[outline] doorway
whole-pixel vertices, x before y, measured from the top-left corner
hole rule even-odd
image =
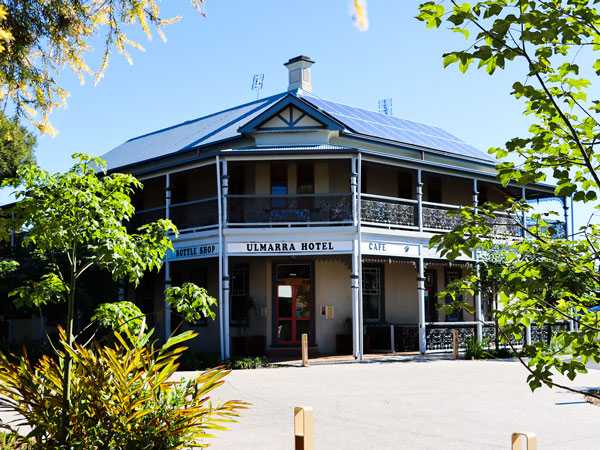
[[[311,310],[310,306],[311,300],[311,288],[310,284],[277,284],[277,344],[300,344],[302,333],[310,334],[310,330]]]
[[[274,264],[274,284],[273,288],[274,308],[274,320],[273,341],[274,345],[293,346],[300,345],[303,333],[309,334],[309,341],[312,345],[314,340],[313,317],[314,302],[313,295],[313,263],[291,263],[289,264]]]

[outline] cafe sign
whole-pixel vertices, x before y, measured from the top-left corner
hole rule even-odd
[[[348,252],[352,252],[352,241],[290,241],[268,242],[255,242],[229,243],[227,247],[228,253],[259,254],[305,253],[319,253]]]
[[[368,254],[392,256],[419,256],[419,246],[414,244],[395,243],[378,241],[361,241],[361,254]]]

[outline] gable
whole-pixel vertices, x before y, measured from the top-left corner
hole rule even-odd
[[[341,130],[344,128],[340,124],[306,102],[289,93],[287,96],[269,108],[257,117],[240,127],[238,131],[242,133],[293,131],[310,131]]]
[[[326,126],[311,116],[292,105],[289,105],[254,129],[262,131],[273,130],[282,130],[291,129],[295,130],[318,129],[323,129],[327,128]]]

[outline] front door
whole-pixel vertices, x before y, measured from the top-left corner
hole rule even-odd
[[[310,330],[311,313],[310,309],[311,299],[311,285],[306,283],[298,284],[277,284],[277,344],[301,344],[301,335],[305,333],[309,334]]]

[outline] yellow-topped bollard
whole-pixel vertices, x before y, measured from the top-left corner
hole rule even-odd
[[[512,444],[511,450],[522,450],[522,438],[524,437],[527,445],[526,450],[537,450],[537,438],[535,433],[531,432],[513,432],[511,438],[511,446]]]
[[[314,450],[314,440],[313,417],[313,411],[312,407],[295,407],[294,412],[294,424],[295,446],[295,450]]]

